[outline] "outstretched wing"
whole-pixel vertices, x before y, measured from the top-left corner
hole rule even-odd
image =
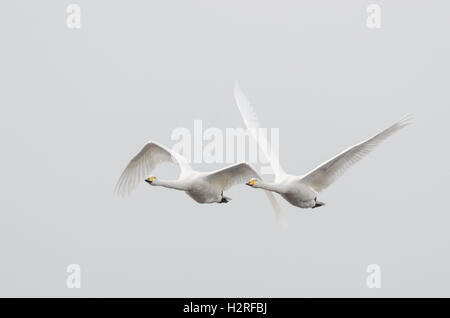
[[[399,121],[371,138],[363,142],[349,148],[311,171],[301,178],[301,181],[308,185],[318,192],[326,188],[332,183],[350,167],[368,154],[383,141],[390,136],[407,125],[411,123],[411,115],[408,115]]]
[[[244,122],[247,128],[255,140],[258,144],[260,149],[266,158],[268,160],[275,175],[275,180],[279,180],[282,176],[286,175],[280,164],[278,159],[278,155],[270,145],[270,144],[266,137],[262,134],[258,134],[260,126],[258,118],[255,111],[246,95],[242,91],[237,81],[235,83],[234,94],[237,105]]]
[[[245,182],[253,178],[257,178],[262,179],[259,175],[248,163],[242,162],[218,170],[211,173],[206,177],[208,181],[224,190],[228,189],[234,185]],[[278,222],[283,225],[285,225],[285,220],[278,202],[272,192],[264,190],[264,191],[272,206],[277,217]]]
[[[171,151],[156,142],[149,141],[140,151],[128,164],[121,175],[116,185],[115,192],[120,195],[128,195],[137,185],[140,182],[147,178],[153,169],[159,164],[163,162],[170,162],[179,166],[182,174],[191,169],[186,159],[179,154]]]

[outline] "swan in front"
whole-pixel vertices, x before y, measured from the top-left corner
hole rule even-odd
[[[287,174],[282,168],[278,160],[278,154],[271,148],[267,139],[262,134],[258,134],[259,122],[255,112],[248,99],[240,88],[238,82],[236,82],[234,92],[236,102],[244,122],[251,135],[257,142],[263,154],[268,160],[275,175],[275,179],[273,183],[265,182],[258,178],[253,178],[246,184],[254,188],[259,188],[278,193],[291,204],[297,207],[304,208],[316,208],[324,205],[324,203],[317,200],[318,193],[329,186],[351,166],[368,154],[383,141],[390,136],[407,125],[411,122],[411,115],[406,116],[396,123],[368,139],[345,150],[306,174],[302,176]]]
[[[223,192],[234,185],[242,183],[250,178],[260,178],[259,174],[248,164],[244,162],[239,163],[211,172],[201,172],[193,170],[185,158],[175,151],[174,152],[155,142],[149,141],[142,149],[128,164],[121,175],[116,186],[116,193],[123,195],[129,194],[141,181],[145,181],[152,186],[158,186],[183,191],[189,195],[192,199],[199,203],[225,203],[230,202],[231,198],[224,196]],[[180,173],[178,179],[174,180],[163,180],[149,175],[156,166],[163,162],[168,162],[177,165],[180,169]],[[265,192],[277,216],[278,221],[282,224],[284,223],[280,208],[276,199],[270,191]]]

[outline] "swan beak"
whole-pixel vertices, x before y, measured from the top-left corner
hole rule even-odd
[[[254,180],[253,179],[251,180],[250,181],[246,183],[246,185],[251,186],[255,185],[254,184]]]
[[[150,177],[144,181],[148,182],[146,183],[152,184],[154,177]]]

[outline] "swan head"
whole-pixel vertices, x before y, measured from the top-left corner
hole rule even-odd
[[[151,185],[153,184],[156,179],[156,178],[157,177],[151,176],[150,177],[145,180],[145,181]]]
[[[258,188],[260,184],[258,179],[253,178],[251,179],[245,184],[251,187],[257,188],[257,186]]]

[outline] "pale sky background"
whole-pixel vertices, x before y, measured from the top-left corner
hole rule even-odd
[[[373,297],[450,296],[450,245],[448,195],[450,81],[449,0],[348,1],[94,1],[80,0],[83,26],[78,31],[66,28],[67,1],[15,1],[0,3],[0,132],[2,155],[0,170],[0,296],[25,296],[266,297],[343,296]],[[279,199],[290,227],[282,232],[263,193],[241,185],[226,192],[233,199],[229,204],[199,205],[183,193],[141,184],[129,198],[116,197],[112,189],[126,164],[149,139],[172,147],[170,133],[177,127],[193,128],[193,120],[202,119],[205,127],[244,127],[233,98],[233,82],[237,79],[253,103],[264,126],[280,128],[280,160],[286,171],[300,175],[351,145],[374,134],[408,113],[414,113],[415,123],[393,136],[318,197],[328,205],[316,210],[300,210]],[[366,7],[371,2],[382,6],[382,29],[370,30],[366,27]],[[66,267],[74,262],[82,268],[82,289],[66,289]],[[366,288],[367,266],[373,263],[382,266],[382,289]],[[154,173],[170,179],[177,173],[166,165]],[[209,170],[225,166],[221,164],[196,164],[195,169]]]

